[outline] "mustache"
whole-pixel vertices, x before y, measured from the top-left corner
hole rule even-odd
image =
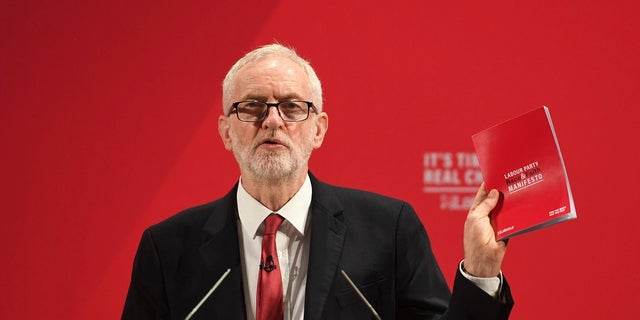
[[[275,143],[283,145],[288,148],[291,148],[292,144],[288,136],[279,130],[273,130],[266,132],[257,137],[256,141],[254,144],[254,149],[258,148],[261,145],[265,143]]]

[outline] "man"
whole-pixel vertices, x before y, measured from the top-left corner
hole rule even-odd
[[[459,265],[452,295],[432,253],[426,232],[413,209],[405,202],[362,191],[331,186],[317,180],[308,170],[308,160],[313,150],[321,146],[328,127],[328,115],[322,111],[322,92],[320,82],[310,65],[289,48],[276,44],[254,50],[238,61],[230,70],[223,83],[223,112],[218,121],[219,132],[226,148],[234,154],[241,171],[240,180],[224,198],[180,213],[145,230],[134,263],[132,278],[122,319],[183,319],[195,309],[194,319],[371,319],[374,311],[383,319],[504,319],[508,317],[512,304],[508,286],[499,272],[507,244],[495,240],[488,216],[498,199],[497,191],[486,192],[484,186],[480,187],[464,225],[464,261]],[[196,306],[228,268],[230,271],[213,293],[200,306]],[[348,276],[375,311],[370,310],[348,282]]]

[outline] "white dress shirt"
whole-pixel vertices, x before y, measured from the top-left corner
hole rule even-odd
[[[284,320],[303,319],[307,270],[308,264],[310,238],[309,227],[310,206],[312,195],[312,189],[308,175],[299,191],[276,213],[285,218],[276,235],[276,243],[278,251],[278,261],[283,283],[284,307]],[[263,221],[272,211],[268,209],[246,192],[240,180],[237,193],[238,211],[240,222],[239,227],[239,235],[241,254],[246,312],[248,320],[255,320],[256,302],[256,293],[262,247],[262,239],[265,227]]]

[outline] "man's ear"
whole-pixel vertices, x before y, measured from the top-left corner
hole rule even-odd
[[[223,143],[224,143],[225,148],[229,151],[233,151],[232,146],[232,140],[230,134],[230,129],[231,131],[230,124],[230,118],[226,116],[222,115],[220,115],[218,119],[218,131]]]
[[[328,129],[328,121],[329,123],[328,115],[324,112],[322,112],[316,116],[314,120],[314,125],[316,126],[316,130],[314,138],[314,149],[319,149],[322,144],[326,133]]]

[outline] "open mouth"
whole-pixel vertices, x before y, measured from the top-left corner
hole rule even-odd
[[[261,144],[262,145],[270,147],[274,147],[279,146],[286,147],[285,142],[284,144],[281,140],[275,139],[266,139],[262,141]]]

